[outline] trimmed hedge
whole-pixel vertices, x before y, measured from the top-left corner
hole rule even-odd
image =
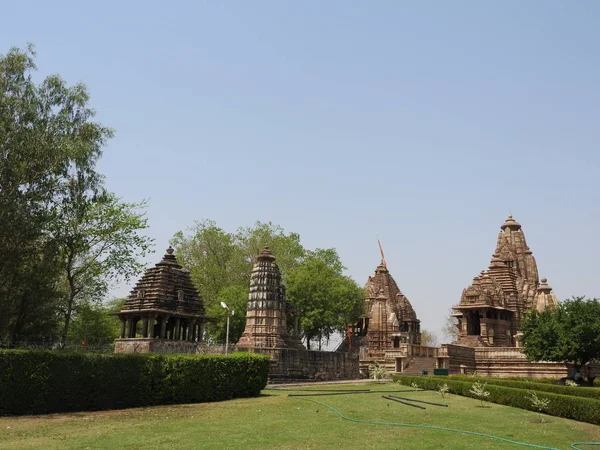
[[[489,385],[496,385],[524,389],[539,391],[572,396],[592,398],[600,400],[600,390],[592,388],[579,386],[575,387],[543,383],[539,383],[532,381],[520,381],[513,379],[509,379],[490,377],[477,377],[462,375],[452,375],[448,379],[471,382],[479,381],[487,383]]]
[[[249,353],[235,353],[227,356],[217,355],[188,355],[134,354],[112,355],[40,351],[0,350],[0,415],[41,414],[59,412],[115,409],[155,405],[220,401],[234,398],[258,396],[266,385],[270,364],[268,356]]]
[[[535,390],[537,397],[549,399],[550,403],[544,413],[550,415],[600,425],[600,400],[582,397],[576,397],[539,391]],[[440,384],[447,383],[450,393],[467,397],[478,398],[470,392],[473,382],[482,380],[474,378],[472,382],[454,380],[446,377],[412,376],[393,375],[393,379],[409,385],[415,383],[426,389],[437,389]],[[535,411],[528,397],[532,389],[522,389],[488,384],[485,389],[491,393],[485,401]]]

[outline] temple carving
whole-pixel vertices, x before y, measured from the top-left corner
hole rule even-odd
[[[281,281],[282,277],[274,256],[268,247],[265,247],[258,256],[251,275],[249,295],[247,306],[245,329],[237,344],[237,349],[260,348],[286,348],[305,349],[299,338],[289,333],[287,329],[287,314],[295,309],[287,302],[285,287]]]
[[[528,246],[521,226],[510,214],[502,225],[497,241],[496,249],[492,257],[489,267],[474,278],[472,284],[463,291],[459,304],[453,308],[454,316],[458,319],[459,335],[458,344],[474,347],[518,347],[519,330],[525,313],[533,309],[540,311],[557,305],[558,301],[546,279],[539,280],[536,260]]]

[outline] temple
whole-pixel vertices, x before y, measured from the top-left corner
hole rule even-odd
[[[251,275],[246,317],[246,327],[237,344],[237,349],[258,348],[285,348],[306,349],[297,336],[297,326],[294,335],[287,332],[287,314],[296,310],[288,302],[286,298],[285,286],[281,282],[281,274],[278,266],[275,262],[275,258],[269,248],[265,247],[259,254]]]
[[[266,354],[271,358],[270,380],[293,380],[310,379],[315,380],[350,379],[359,377],[358,354],[349,352],[310,351],[305,348],[297,334],[299,317],[295,307],[286,299],[286,291],[276,259],[267,246],[258,255],[251,275],[245,329],[236,346],[237,350]],[[295,318],[294,332],[290,332],[287,326],[287,315]]]
[[[554,307],[559,303],[545,279],[539,280],[536,260],[528,246],[521,225],[510,215],[502,225],[497,241],[496,249],[492,257],[489,267],[474,278],[472,284],[463,291],[459,304],[453,307],[454,315],[458,320],[459,334],[457,344],[472,347],[518,347],[519,331],[524,314],[528,311],[534,309],[542,311],[546,308]]]
[[[380,243],[381,261],[375,271],[374,275],[369,276],[365,288],[365,314],[357,324],[349,326],[346,338],[338,349],[359,350],[360,358],[360,368],[364,375],[371,364],[377,363],[386,367],[392,371],[396,371],[396,360],[399,354],[403,357],[410,345],[420,348],[421,340],[420,322],[409,300],[400,290],[396,282],[388,269],[383,250]],[[403,360],[403,364],[408,360]]]
[[[120,312],[114,314],[121,320],[120,338],[115,342],[115,353],[127,353],[164,352],[171,348],[186,352],[195,352],[196,343],[202,340],[205,322],[212,320],[206,317],[203,303],[191,280],[190,275],[177,261],[173,250],[170,246],[161,261],[153,267],[146,270],[131,292]]]

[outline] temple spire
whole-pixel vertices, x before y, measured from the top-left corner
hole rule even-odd
[[[383,249],[379,239],[378,237],[378,243],[381,255],[381,265],[386,268],[387,268],[387,264],[385,258]]]

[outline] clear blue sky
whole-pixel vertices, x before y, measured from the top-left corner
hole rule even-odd
[[[600,1],[362,1],[244,1],[9,2],[1,6],[0,53],[32,41],[37,46],[40,75],[59,73],[70,82],[85,82],[101,122],[116,129],[116,137],[107,145],[101,166],[110,188],[129,202],[148,198],[150,233],[156,240],[158,261],[173,234],[200,219],[211,218],[227,230],[267,220],[299,233],[306,247],[336,247],[351,276],[363,284],[379,262],[376,235],[382,240],[391,272],[412,303],[425,328],[439,331],[448,308],[459,301],[462,289],[489,263],[499,229],[510,210],[522,225],[541,272],[561,299],[575,295],[599,296],[600,166]]]

